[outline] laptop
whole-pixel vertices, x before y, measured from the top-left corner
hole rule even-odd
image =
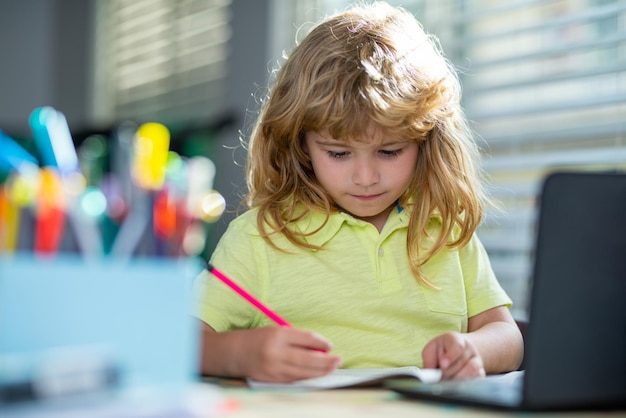
[[[516,410],[552,410],[626,408],[626,174],[613,172],[557,172],[548,175],[542,184],[540,199],[528,324],[525,341],[524,371],[463,381],[446,381],[435,384],[424,384],[414,380],[392,380],[385,383],[388,388],[406,397],[451,403]]]
[[[70,416],[139,416],[137,411],[143,410],[144,416],[195,416],[186,403],[198,385],[199,331],[197,323],[190,314],[190,283],[200,270],[200,264],[189,260],[138,258],[123,262],[114,258],[87,259],[71,255],[59,255],[52,258],[38,258],[28,254],[0,255],[0,415],[21,417]],[[218,391],[207,386],[202,389],[204,406],[220,397]]]

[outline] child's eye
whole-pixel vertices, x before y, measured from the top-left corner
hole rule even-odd
[[[332,158],[335,159],[341,159],[345,158],[350,154],[346,151],[327,151],[327,155]]]
[[[396,157],[402,153],[403,149],[404,148],[399,148],[401,149],[387,150],[380,150],[379,153],[384,157],[391,158]]]

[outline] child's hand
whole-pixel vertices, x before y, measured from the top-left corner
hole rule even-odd
[[[330,342],[315,333],[298,329],[273,326],[241,331],[240,340],[235,357],[239,363],[238,368],[244,376],[257,380],[277,382],[287,382],[326,375],[336,369],[340,363],[340,357],[328,353],[332,348]]]
[[[456,332],[449,332],[433,338],[424,348],[422,352],[423,368],[440,368],[442,371],[442,379],[446,380],[450,379],[480,377],[485,376],[485,370],[482,358],[475,347],[463,334]]]

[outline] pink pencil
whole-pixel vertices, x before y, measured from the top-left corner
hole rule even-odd
[[[271,319],[279,325],[285,327],[291,327],[291,324],[290,324],[276,313],[267,307],[254,297],[210,264],[208,262],[206,265],[208,271],[253,305]]]

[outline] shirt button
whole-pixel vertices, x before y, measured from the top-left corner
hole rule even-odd
[[[379,248],[378,253],[379,257],[382,257],[384,254],[384,250],[383,248]]]

